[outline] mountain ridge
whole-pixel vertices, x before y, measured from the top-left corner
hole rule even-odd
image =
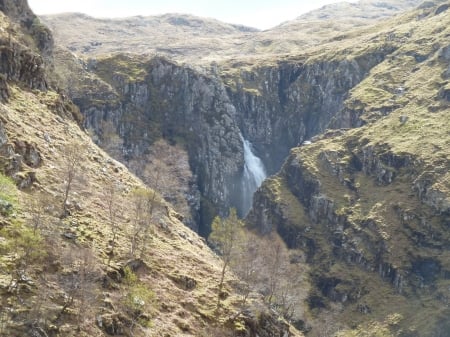
[[[344,2],[333,13],[333,20],[322,19],[311,19],[311,16],[317,17],[328,10],[326,6],[289,22],[264,31],[254,31],[247,29],[239,29],[240,26],[223,23],[214,19],[200,18],[188,15],[175,15],[171,14],[149,17],[135,17],[143,26],[139,27],[130,27],[129,19],[90,19],[86,16],[64,14],[64,15],[41,16],[42,21],[53,30],[58,44],[67,48],[80,56],[97,56],[108,53],[132,51],[136,53],[153,53],[165,55],[181,62],[206,64],[228,58],[253,57],[257,55],[281,55],[291,53],[300,53],[307,47],[318,45],[324,41],[356,28],[373,24],[382,19],[399,13],[418,4],[420,0],[412,0],[401,6],[387,6],[391,3],[398,4],[397,0],[384,1],[385,7],[376,7],[377,1],[372,0],[360,3],[355,11],[349,11]],[[362,17],[360,13],[372,12],[371,17]],[[173,25],[177,20],[183,21],[185,26]],[[79,34],[70,29],[74,26],[80,27]],[[108,27],[108,22],[114,23],[114,28]],[[352,8],[356,5],[349,4]]]

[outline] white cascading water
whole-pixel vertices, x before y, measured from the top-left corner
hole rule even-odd
[[[247,140],[246,140],[241,136],[243,144],[244,152],[244,173],[242,179],[242,210],[244,217],[248,212],[252,205],[253,199],[253,195],[255,192],[261,185],[264,179],[267,177],[264,165],[259,157],[256,156],[253,152],[251,143]]]

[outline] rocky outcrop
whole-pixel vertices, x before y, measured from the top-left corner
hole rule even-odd
[[[7,135],[3,122],[0,121],[0,170],[13,178],[16,183],[17,183],[18,187],[23,189],[31,186],[37,179],[34,169],[40,166],[42,159],[40,152],[37,148],[36,144],[32,144],[25,141],[21,141],[17,140],[12,142]]]
[[[0,11],[10,19],[2,23],[5,24],[4,31],[0,40],[0,57],[1,61],[0,72],[0,98],[6,100],[9,95],[7,81],[20,82],[32,89],[46,90],[48,85],[46,79],[45,69],[51,59],[51,55],[53,48],[53,39],[50,30],[40,23],[38,18],[33,14],[28,5],[27,1],[18,1],[2,0],[0,3]],[[34,46],[27,45],[30,38],[34,42]],[[9,20],[19,24],[16,26],[9,24]]]
[[[32,89],[46,90],[47,86],[45,71],[44,62],[41,56],[22,46],[14,42],[4,41],[0,41],[0,57],[2,61],[0,67],[0,72],[5,77],[7,81],[16,81],[21,82]],[[3,83],[2,97],[6,99],[9,95],[6,82]]]
[[[102,136],[102,122],[111,121],[123,141],[123,155],[125,162],[144,156],[154,141],[162,137],[170,142],[179,144],[185,147],[189,154],[191,170],[197,178],[197,183],[202,196],[200,213],[197,218],[200,223],[200,233],[207,234],[209,224],[213,216],[218,213],[225,213],[232,204],[232,200],[238,196],[240,176],[243,169],[243,149],[240,137],[240,132],[235,121],[235,109],[228,99],[222,83],[213,77],[208,77],[187,67],[180,66],[161,58],[154,58],[136,65],[136,71],[141,72],[138,79],[130,77],[130,69],[125,70],[123,74],[116,72],[109,78],[110,73],[115,71],[119,59],[109,59],[93,64],[91,69],[113,86],[117,104],[108,103],[92,105],[92,100],[75,100],[85,117],[85,126]]]
[[[27,26],[31,26],[32,22],[35,17],[34,13],[31,10],[28,4],[27,0],[0,0],[0,10],[11,19],[22,23]]]
[[[44,59],[49,59],[53,50],[54,43],[52,34],[46,26],[40,23],[40,21],[31,10],[26,0],[0,0],[0,11],[4,13],[10,20],[18,23],[27,35],[28,33],[33,39],[37,48],[42,55]],[[27,47],[33,47],[32,45]]]
[[[6,76],[2,75],[0,77],[0,102],[4,102],[9,98],[10,94],[10,92],[7,81],[6,80]]]
[[[93,60],[85,66],[91,73],[95,73],[101,80],[96,91],[92,77],[86,76],[86,84],[80,92],[72,92],[72,97],[79,106],[86,119],[85,125],[102,138],[102,124],[106,121],[111,121],[123,141],[123,159],[127,161],[143,156],[154,141],[161,137],[173,142],[183,143],[189,153],[190,163],[202,196],[200,210],[197,216],[202,234],[207,234],[211,218],[218,213],[225,214],[231,206],[239,208],[240,183],[243,170],[243,156],[240,132],[253,143],[256,152],[271,174],[279,169],[290,148],[299,144],[329,127],[342,107],[348,91],[358,84],[374,66],[381,62],[393,48],[387,45],[382,48],[374,48],[352,59],[329,60],[282,61],[275,65],[260,65],[247,70],[232,69],[238,74],[231,76],[225,64],[216,67],[213,71],[203,72],[156,57],[148,60],[142,57],[121,55],[105,59]]]
[[[278,316],[275,312],[271,312],[266,309],[260,308],[263,310],[257,313],[249,312],[243,312],[243,320],[247,326],[247,330],[245,334],[242,334],[243,337],[259,336],[262,337],[271,337],[273,336],[288,337],[293,335],[290,332],[290,327],[288,323],[278,317]]]
[[[351,123],[340,120],[337,124],[337,117],[350,90],[363,80],[372,68],[384,60],[395,48],[389,45],[377,47],[353,58],[347,58],[340,60],[316,60],[312,59],[301,61],[291,60],[281,61],[275,66],[258,66],[249,71],[243,70],[237,71],[236,79],[224,77],[224,81],[228,84],[228,93],[237,111],[237,116],[240,127],[246,138],[250,140],[263,160],[270,173],[274,173],[280,168],[290,149],[298,145],[329,128],[336,127],[349,127]]]

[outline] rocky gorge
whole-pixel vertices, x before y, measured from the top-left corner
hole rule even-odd
[[[268,52],[274,41],[264,40],[268,47],[251,54],[249,45],[242,42],[242,55],[233,51],[213,61],[199,57],[195,38],[190,43],[194,46],[178,59],[174,49],[167,55],[121,52],[111,54],[77,55],[58,45],[52,55],[54,59],[48,82],[64,91],[61,102],[71,99],[79,109],[66,109],[104,150],[123,163],[150,185],[159,188],[166,199],[172,202],[186,224],[205,237],[209,234],[211,221],[218,214],[224,216],[235,206],[243,217],[250,202],[246,192],[250,159],[269,176],[255,194],[246,221],[249,228],[262,235],[278,232],[290,249],[302,251],[290,263],[301,260],[308,268],[309,291],[300,315],[293,320],[297,327],[315,336],[347,329],[368,331],[375,326],[387,336],[448,336],[450,261],[448,226],[450,213],[448,63],[449,5],[448,1],[426,1],[418,7],[393,18],[360,26],[321,38],[303,51],[274,48],[275,52]],[[256,40],[269,35],[239,28],[222,33],[235,43],[236,34],[255,34]],[[170,175],[158,174],[172,166],[183,168]],[[178,208],[175,199],[179,193],[188,205]],[[166,143],[163,154],[155,150],[162,139]],[[174,163],[166,161],[172,152],[181,160]],[[171,181],[182,188],[168,192]],[[189,21],[168,21],[191,27]],[[222,44],[213,51],[220,54]],[[19,146],[18,151],[29,151]]]
[[[244,172],[243,143],[240,138],[240,134],[252,143],[256,153],[262,160],[270,175],[275,173],[280,167],[289,150],[328,128],[336,125],[348,127],[352,122],[336,118],[350,90],[363,80],[372,68],[381,62],[395,47],[387,43],[354,58],[324,60],[320,59],[288,60],[271,65],[262,65],[250,68],[233,68],[227,64],[220,70],[197,70],[158,57],[148,60],[132,55],[120,55],[93,61],[85,66],[106,85],[95,88],[91,83],[71,96],[85,117],[84,126],[101,136],[104,123],[111,121],[123,141],[123,154],[125,161],[142,156],[156,139],[163,137],[173,143],[181,143],[189,154],[189,162],[202,199],[195,202],[198,212],[192,216],[198,221],[201,234],[207,234],[213,214],[225,214],[230,207],[240,208],[241,183]]]

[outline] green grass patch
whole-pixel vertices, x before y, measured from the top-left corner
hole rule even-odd
[[[14,182],[11,178],[4,175],[0,173],[0,214],[4,216],[10,216],[14,211],[18,209],[19,205],[17,190],[17,188]]]
[[[143,58],[136,55],[121,54],[117,54],[112,56],[99,59],[95,71],[98,75],[109,83],[115,83],[118,79],[122,79],[128,82],[134,82],[143,81],[147,75]]]

